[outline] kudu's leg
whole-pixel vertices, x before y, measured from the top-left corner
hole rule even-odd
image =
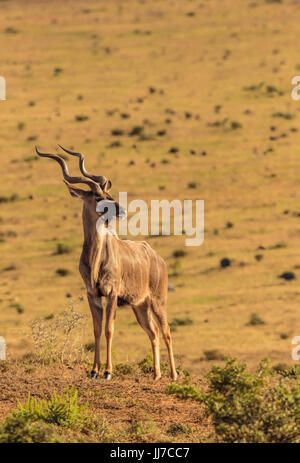
[[[149,301],[145,301],[144,303],[138,306],[134,306],[132,307],[138,322],[142,328],[146,331],[150,339],[153,355],[154,379],[155,381],[161,378],[160,362],[159,343],[159,329],[152,316],[150,305]]]
[[[92,293],[88,293],[88,299],[93,320],[94,332],[95,343],[94,350],[94,362],[93,367],[91,373],[91,377],[92,379],[96,378],[100,370],[100,340],[102,328],[103,310],[101,297]]]
[[[170,332],[170,328],[167,319],[166,309],[164,304],[161,304],[155,301],[151,301],[151,306],[154,313],[158,322],[168,351],[169,360],[171,373],[171,378],[176,381],[177,375],[174,358],[172,345],[172,341]]]
[[[114,323],[116,314],[117,304],[117,296],[112,295],[107,297],[106,314],[106,320],[105,331],[107,346],[107,350],[106,369],[104,375],[105,378],[109,380],[111,379],[112,369],[112,356],[111,354],[112,340],[114,332]]]

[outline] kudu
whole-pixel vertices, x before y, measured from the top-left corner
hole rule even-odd
[[[67,153],[78,157],[80,170],[84,177],[71,177],[64,159],[58,155],[41,153],[36,146],[36,151],[39,156],[54,159],[60,164],[65,182],[72,197],[79,198],[83,201],[83,211],[82,215],[84,235],[84,240],[79,269],[86,286],[88,299],[93,319],[95,343],[94,362],[90,377],[94,378],[98,375],[100,368],[100,340],[103,314],[102,297],[107,297],[105,331],[107,347],[106,369],[103,377],[110,379],[112,372],[112,364],[111,349],[114,330],[114,323],[117,306],[127,304],[131,306],[140,325],[147,332],[151,342],[153,354],[154,380],[161,378],[159,346],[159,327],[161,331],[168,350],[172,380],[177,378],[172,348],[172,343],[169,326],[167,320],[167,306],[168,276],[167,267],[163,259],[144,241],[135,242],[128,240],[122,240],[108,228],[108,220],[101,222],[100,218],[103,213],[103,203],[114,202],[115,217],[120,218],[127,212],[110,196],[111,181],[102,176],[91,175],[86,171],[84,155],[66,149],[58,145]],[[89,191],[79,189],[72,184],[84,184],[90,187]]]

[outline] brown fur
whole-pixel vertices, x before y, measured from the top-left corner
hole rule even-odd
[[[114,329],[114,322],[118,303],[127,303],[132,307],[138,322],[147,333],[152,345],[154,369],[154,379],[161,378],[159,347],[159,328],[161,331],[168,350],[172,379],[176,379],[177,375],[173,355],[170,329],[167,320],[167,304],[168,276],[167,267],[163,259],[145,242],[135,242],[127,240],[121,240],[109,230],[104,222],[97,231],[96,225],[100,215],[96,212],[97,202],[106,199],[114,201],[118,218],[120,207],[109,194],[108,190],[112,183],[101,176],[102,186],[93,180],[99,177],[89,176],[90,180],[86,179],[88,175],[84,167],[84,157],[78,153],[66,152],[80,157],[80,167],[85,176],[84,178],[70,176],[66,164],[55,155],[44,155],[37,150],[38,155],[52,158],[59,162],[62,168],[65,180],[71,195],[83,200],[83,215],[84,241],[79,268],[82,277],[85,283],[94,326],[95,346],[94,361],[92,377],[96,376],[100,369],[100,339],[102,328],[103,313],[102,298],[107,298],[105,332],[107,344],[107,352],[105,378],[110,379],[112,371],[111,346]],[[74,187],[69,183],[84,183],[89,185],[92,191],[85,191]]]

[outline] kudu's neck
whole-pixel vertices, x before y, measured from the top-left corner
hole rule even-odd
[[[84,242],[87,246],[92,247],[93,244],[95,244],[101,240],[101,236],[97,233],[96,225],[97,223],[97,219],[95,218],[95,214],[92,214],[89,208],[84,204],[83,207],[82,216],[84,235]]]
[[[107,259],[109,253],[110,235],[107,231],[107,229],[104,224],[97,227],[97,223],[98,217],[94,215],[84,203],[82,215],[84,235],[83,253],[82,257],[84,261],[89,267],[91,271],[91,282],[92,286],[96,285],[99,275],[100,264],[104,253]]]

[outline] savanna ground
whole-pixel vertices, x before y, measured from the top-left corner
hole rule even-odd
[[[253,371],[264,356],[291,367],[291,339],[299,334],[300,218],[297,192],[299,185],[299,102],[291,99],[291,79],[300,69],[298,30],[299,3],[287,0],[280,2],[260,0],[188,1],[26,1],[0,1],[1,73],[7,81],[7,100],[0,102],[1,167],[0,204],[1,262],[0,269],[1,335],[6,338],[9,360],[1,389],[0,413],[2,418],[16,406],[16,398],[25,399],[28,391],[42,397],[71,384],[76,385],[98,413],[122,428],[122,421],[128,419],[128,408],[139,402],[166,432],[169,420],[188,423],[196,428],[196,441],[208,440],[209,430],[200,405],[166,395],[167,375],[157,386],[146,376],[107,383],[100,379],[91,384],[85,375],[93,353],[82,353],[78,346],[89,348],[93,339],[91,319],[84,319],[76,338],[78,350],[71,353],[74,358],[82,356],[82,362],[69,369],[64,362],[32,368],[28,355],[35,350],[30,324],[37,318],[47,327],[74,301],[84,298],[75,308],[81,315],[90,313],[78,267],[82,241],[81,204],[68,195],[57,163],[35,156],[34,144],[44,151],[56,153],[58,143],[86,154],[88,170],[112,179],[114,197],[121,191],[128,191],[128,199],[205,199],[205,240],[201,247],[184,247],[185,237],[146,237],[147,241],[165,258],[174,290],[169,292],[168,310],[177,362],[195,375],[194,382],[202,382],[213,361],[222,365],[222,357],[228,355],[245,362]],[[143,359],[150,350],[149,342],[129,308],[119,308],[113,346],[115,363],[133,364]],[[68,157],[71,174],[78,172],[77,160]],[[293,272],[295,278],[288,281],[278,277],[284,272]],[[230,258],[231,266],[224,268],[219,267],[222,258]]]

